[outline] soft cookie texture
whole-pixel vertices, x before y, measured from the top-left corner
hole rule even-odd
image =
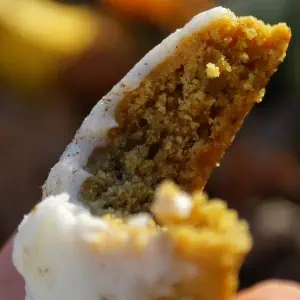
[[[266,25],[252,17],[238,18],[230,11],[220,6],[197,16],[184,27],[171,35],[144,57],[93,109],[58,162],[51,171],[43,189],[43,200],[25,217],[18,230],[14,245],[13,260],[16,267],[25,280],[27,300],[114,300],[195,299],[228,300],[233,298],[238,284],[238,273],[241,263],[251,247],[251,239],[247,224],[239,219],[234,211],[229,210],[221,200],[208,200],[202,190],[210,174],[235,136],[245,117],[254,104],[262,99],[265,85],[284,57],[290,38],[290,30],[283,24],[272,26]]]
[[[236,213],[227,209],[226,205],[220,200],[207,201],[207,197],[201,192],[189,196],[170,182],[164,182],[156,191],[152,207],[153,215],[159,224],[155,223],[151,215],[137,214],[124,219],[109,215],[97,218],[90,215],[88,211],[77,206],[71,202],[67,194],[51,196],[40,203],[24,220],[19,228],[14,248],[14,262],[18,270],[25,277],[27,294],[34,300],[68,300],[129,299],[133,300],[148,299],[181,299],[186,296],[195,299],[230,299],[236,290],[238,282],[238,271],[244,256],[252,246],[247,224],[238,220]]]

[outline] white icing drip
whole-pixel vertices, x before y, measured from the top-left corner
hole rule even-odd
[[[161,62],[174,52],[181,39],[191,35],[196,31],[200,31],[212,22],[227,15],[236,18],[229,10],[219,7],[198,15],[183,28],[176,31],[150,52],[128,73],[122,81],[118,84],[95,106],[78,131],[74,139],[51,171],[43,189],[43,200],[31,214],[25,217],[19,228],[14,244],[13,259],[15,266],[25,279],[27,295],[26,300],[98,300],[106,297],[118,300],[143,300],[150,293],[156,292],[157,296],[168,295],[171,286],[189,274],[190,266],[175,259],[171,244],[163,230],[149,237],[145,251],[138,256],[135,255],[133,245],[128,243],[125,248],[113,249],[105,254],[96,251],[91,246],[97,239],[99,233],[104,232],[113,238],[120,233],[111,230],[103,220],[91,216],[88,210],[79,203],[77,196],[81,183],[91,175],[83,169],[91,153],[96,146],[104,146],[107,142],[107,130],[117,125],[114,115],[115,107],[128,91],[135,89],[144,78]],[[181,210],[184,217],[189,211],[189,205],[181,199],[176,207],[176,211]],[[134,224],[141,224],[146,220],[134,219]],[[59,195],[55,197],[46,197],[50,195]]]
[[[158,192],[155,197],[151,210],[155,215],[162,219],[178,218],[183,220],[189,217],[191,213],[193,205],[190,197],[187,193],[180,192],[175,195],[170,195],[163,193]]]
[[[107,132],[109,129],[117,126],[114,114],[115,107],[123,98],[125,94],[137,88],[141,81],[159,64],[175,51],[178,44],[182,38],[189,36],[198,31],[200,31],[212,22],[227,15],[235,19],[234,14],[229,10],[221,7],[217,7],[200,14],[196,16],[182,28],[173,33],[152,50],[104,97],[93,109],[90,114],[84,121],[71,144],[67,148],[58,162],[51,171],[43,189],[44,198],[50,195],[56,195],[66,191],[75,198],[82,183],[89,175],[83,168],[94,148],[98,146],[105,146],[107,142]]]
[[[28,292],[33,300],[98,300],[106,297],[110,299],[121,300],[127,299],[134,300],[146,299],[147,295],[163,296],[168,294],[171,290],[172,285],[190,275],[190,265],[175,258],[171,242],[163,231],[148,236],[146,240],[147,246],[144,251],[137,253],[135,244],[131,242],[131,237],[124,231],[109,227],[104,220],[91,216],[89,212],[69,202],[67,193],[56,196],[52,196],[42,201],[31,214],[26,217],[20,226],[14,245],[13,261],[20,273],[24,276]],[[110,240],[114,240],[116,236],[124,236],[123,244],[112,247],[107,246]],[[106,241],[98,248],[99,240],[97,239],[101,233],[105,233]]]

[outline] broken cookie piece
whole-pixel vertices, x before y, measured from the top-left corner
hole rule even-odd
[[[228,12],[201,28],[196,28],[189,34],[183,36],[169,53],[140,80],[136,88],[122,92],[117,96],[116,107],[112,116],[117,125],[107,131],[107,144],[93,150],[84,168],[93,175],[84,182],[81,188],[81,199],[96,214],[101,215],[104,211],[134,213],[148,210],[156,185],[166,178],[173,179],[187,191],[202,189],[211,173],[234,138],[248,112],[256,102],[261,101],[268,80],[284,57],[290,37],[290,30],[283,24],[270,26],[252,17],[237,18]],[[111,96],[106,96],[101,104],[109,110],[111,104]],[[130,89],[130,85],[123,79],[124,89]]]
[[[251,239],[246,222],[239,220],[236,213],[228,209],[223,201],[215,199],[209,201],[204,193],[198,191],[189,196],[172,182],[165,182],[156,189],[150,209],[154,215],[139,213],[124,219],[113,215],[105,215],[100,218],[93,217],[89,212],[74,205],[67,194],[50,197],[39,204],[36,208],[20,226],[14,249],[14,262],[19,272],[24,276],[28,290],[33,300],[46,300],[119,299],[145,300],[164,299],[232,299],[238,284],[238,271],[245,255],[251,249]]]
[[[284,24],[269,26],[251,17],[238,18],[229,10],[219,7],[198,15],[185,26],[170,36],[150,52],[95,106],[78,131],[75,137],[51,172],[43,188],[43,200],[23,221],[19,228],[15,241],[13,257],[16,268],[25,279],[28,300],[125,300],[169,300],[173,299],[210,300],[233,300],[238,284],[238,271],[245,256],[252,246],[247,224],[243,221],[220,200],[208,200],[202,190],[209,176],[232,141],[252,106],[262,98],[266,84],[284,57],[290,38],[290,29]]]

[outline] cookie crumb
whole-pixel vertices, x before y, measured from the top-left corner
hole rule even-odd
[[[216,78],[220,76],[220,71],[219,67],[212,63],[208,63],[206,66],[206,73],[207,77],[211,79]]]

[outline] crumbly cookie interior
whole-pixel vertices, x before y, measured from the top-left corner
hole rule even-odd
[[[105,148],[96,148],[90,157],[86,168],[93,175],[83,183],[80,193],[82,201],[97,215],[109,212],[125,215],[149,210],[155,188],[163,179],[172,179],[187,191],[203,188],[209,176],[241,126],[246,115],[255,103],[262,99],[265,86],[279,64],[283,60],[290,37],[290,31],[284,23],[274,26],[266,25],[252,17],[246,17],[233,19],[229,16],[213,22],[204,29],[181,41],[173,55],[167,58],[159,65],[143,80],[138,88],[126,94],[118,106],[115,115],[119,127],[109,130],[110,144]]]

